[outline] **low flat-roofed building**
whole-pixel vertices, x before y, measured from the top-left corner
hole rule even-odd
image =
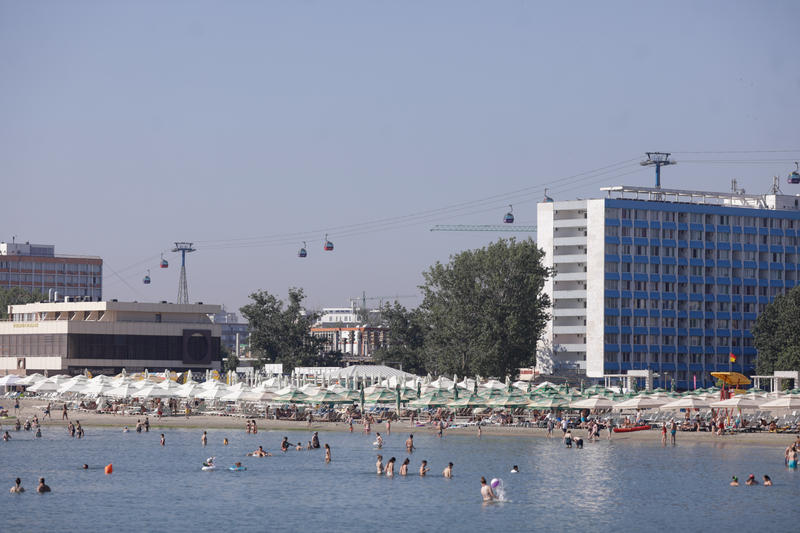
[[[10,318],[0,322],[0,375],[11,373],[21,375],[34,372],[63,373],[77,373],[86,368],[94,372],[115,373],[125,369],[132,372],[146,369],[196,370],[220,368],[220,344],[221,326],[212,322],[208,315],[220,312],[220,305],[152,303],[106,301],[100,302],[60,302],[13,305],[8,307]]]

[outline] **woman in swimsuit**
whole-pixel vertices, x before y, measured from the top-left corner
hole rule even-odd
[[[394,465],[396,460],[395,457],[391,457],[387,463],[385,472],[386,476],[392,477],[394,474]]]
[[[399,470],[399,474],[402,476],[406,476],[408,472],[408,466],[410,462],[409,458],[406,458],[402,464]]]
[[[326,443],[325,445],[324,443],[325,455],[325,462],[330,464],[331,460],[331,451],[330,446]]]

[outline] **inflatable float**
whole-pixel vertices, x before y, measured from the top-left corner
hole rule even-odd
[[[231,471],[243,471],[247,470],[247,468],[243,466],[233,466],[229,467],[230,472]]]
[[[650,430],[652,426],[648,425],[643,425],[641,426],[637,426],[625,428],[614,428],[613,431],[615,433],[623,433],[639,431],[646,430]]]

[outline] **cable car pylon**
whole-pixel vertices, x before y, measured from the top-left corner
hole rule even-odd
[[[197,251],[193,247],[193,243],[185,242],[175,242],[175,246],[172,251],[181,253],[181,267],[179,281],[179,287],[178,291],[177,304],[188,304],[189,302],[185,263],[186,253]]]

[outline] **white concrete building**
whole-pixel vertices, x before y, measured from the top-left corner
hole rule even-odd
[[[14,373],[21,374],[36,372],[63,373],[77,373],[85,368],[102,373],[115,373],[124,368],[130,371],[147,369],[195,370],[220,368],[220,340],[221,326],[212,322],[208,315],[220,312],[219,305],[121,302],[109,301],[105,302],[66,302],[40,303],[9,306],[10,320],[0,321],[0,374]]]

